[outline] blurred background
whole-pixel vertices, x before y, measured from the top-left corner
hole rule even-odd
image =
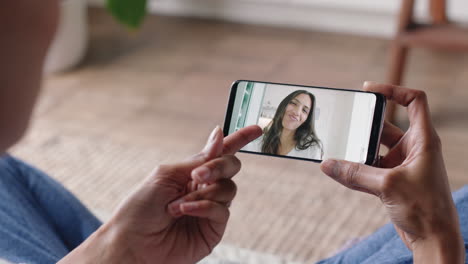
[[[132,30],[118,23],[100,1],[63,0],[61,24],[47,60],[42,93],[28,134],[11,152],[46,171],[66,186],[102,219],[106,219],[127,194],[158,164],[176,162],[199,151],[213,128],[223,123],[230,83],[242,79],[359,89],[365,80],[397,83],[427,91],[435,125],[442,139],[446,163],[453,191],[468,183],[468,164],[464,159],[468,146],[468,32],[464,26],[468,21],[468,2],[461,0],[444,1],[428,0],[413,1],[285,0],[160,0],[148,2],[148,15],[140,27]],[[348,241],[368,235],[388,221],[376,197],[347,190],[322,174],[315,163],[244,154],[238,154],[244,167],[236,177],[238,195],[232,206],[231,218],[223,241],[210,260],[230,260],[222,263],[311,263],[335,253]],[[407,127],[406,111],[399,108],[393,120],[402,127]]]

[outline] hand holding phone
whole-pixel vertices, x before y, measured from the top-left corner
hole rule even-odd
[[[363,85],[365,90],[381,93],[394,102],[407,109],[410,127],[406,132],[386,121],[382,134],[382,144],[388,147],[389,151],[380,160],[380,167],[375,167],[339,160],[328,160],[320,165],[323,172],[338,182],[349,188],[377,196],[382,203],[398,235],[412,253],[408,255],[400,251],[404,256],[400,260],[416,263],[444,263],[465,263],[465,245],[460,226],[459,217],[450,190],[449,180],[444,162],[441,141],[432,122],[427,97],[423,91],[410,89],[393,85],[367,82]],[[392,242],[371,240],[375,248],[390,248]],[[461,209],[462,215],[466,213],[464,206],[466,194],[458,193],[458,205]],[[384,256],[381,252],[374,252],[373,257]]]
[[[262,136],[245,147],[240,151],[244,152],[320,162],[329,158],[341,159],[368,164],[372,164],[376,159],[378,152],[379,141],[384,119],[385,105],[385,97],[377,93],[331,88],[295,85],[242,80],[236,82],[232,85],[224,127],[224,134],[228,135],[243,127],[255,124],[260,126],[264,132]]]

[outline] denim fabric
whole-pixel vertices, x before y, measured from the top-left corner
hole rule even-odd
[[[383,264],[402,264],[413,263],[412,254],[400,239],[392,224],[387,224],[364,240],[349,249],[342,252],[330,258],[317,262],[320,264],[372,264],[376,263]],[[453,198],[455,202],[459,215],[462,233],[465,243],[465,249],[467,249],[468,233],[468,187],[467,185],[453,194]]]
[[[8,155],[0,157],[0,258],[17,263],[55,263],[81,243],[101,225],[100,221],[94,216],[68,191],[61,185],[42,172]],[[325,260],[320,261],[321,264],[375,264],[401,264],[412,263],[412,254],[399,238],[395,230],[391,224],[387,224],[369,237],[353,247]],[[468,185],[453,194],[459,214],[463,238],[468,242]]]
[[[42,172],[8,155],[0,157],[0,258],[17,263],[55,263],[81,243],[101,225],[100,221],[94,216],[69,192],[61,185]]]

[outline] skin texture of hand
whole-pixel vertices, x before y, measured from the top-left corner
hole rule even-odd
[[[427,99],[424,92],[396,86],[366,82],[364,86],[364,90],[380,93],[385,95],[387,99],[407,107],[410,124],[409,128],[405,133],[395,126],[389,123],[385,123],[382,135],[381,143],[389,148],[389,152],[380,160],[380,168],[345,161],[329,160],[322,163],[321,168],[324,173],[346,186],[352,189],[370,193],[380,198],[399,235],[408,248],[413,251],[414,263],[464,263],[464,245],[461,237],[457,213],[451,195],[446,171],[442,155],[441,142],[432,124]]]
[[[218,126],[212,133],[205,148],[198,154],[183,162],[171,165],[161,165],[126,199],[109,222],[104,225],[86,241],[59,263],[159,263],[172,264],[195,263],[207,256],[220,241],[224,232],[229,216],[229,205],[236,193],[236,185],[231,179],[240,169],[240,162],[233,154],[245,145],[262,134],[259,126],[250,126],[242,129],[230,135],[223,140],[223,135],[221,130]]]

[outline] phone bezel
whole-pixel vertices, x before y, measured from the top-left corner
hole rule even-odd
[[[290,86],[298,87],[323,89],[332,90],[366,93],[374,94],[376,96],[376,100],[373,119],[369,141],[369,145],[365,164],[372,165],[376,162],[379,151],[381,132],[383,128],[385,117],[386,98],[382,94],[373,92],[348,89],[327,87],[281,83],[247,80],[238,80],[232,83],[230,90],[226,114],[225,116],[223,130],[224,136],[228,135],[232,116],[232,112],[234,105],[235,97],[239,83],[242,82],[251,82],[267,84]],[[294,159],[317,162],[320,163],[322,160],[309,159],[305,158],[282,155],[277,155],[250,151],[240,150],[240,152],[269,156]]]

